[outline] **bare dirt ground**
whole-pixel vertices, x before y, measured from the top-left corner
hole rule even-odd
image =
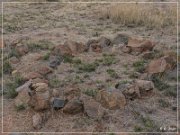
[[[119,33],[124,33],[133,36],[151,40],[156,42],[155,50],[167,50],[176,51],[177,39],[177,35],[176,26],[169,26],[162,28],[148,28],[144,26],[124,26],[119,23],[115,23],[110,19],[106,19],[102,18],[102,11],[114,5],[112,4],[85,4],[76,4],[70,3],[66,4],[59,3],[37,4],[13,4],[4,4],[4,33],[5,51],[4,56],[8,56],[11,47],[16,41],[20,41],[20,44],[25,44],[29,41],[32,45],[39,42],[47,43],[50,49],[33,49],[21,57],[19,63],[13,67],[13,71],[18,71],[21,75],[35,69],[42,64],[48,65],[49,61],[41,58],[48,54],[53,47],[62,44],[66,41],[72,40],[78,42],[86,43],[89,39],[97,39],[103,36],[112,40]],[[124,109],[120,109],[114,110],[106,109],[106,115],[104,119],[96,120],[89,118],[83,113],[79,113],[75,115],[64,114],[61,110],[55,111],[51,109],[43,112],[49,117],[43,124],[42,128],[38,129],[34,129],[32,125],[32,116],[37,112],[29,107],[23,110],[18,111],[14,104],[14,99],[10,99],[5,96],[3,99],[4,105],[3,122],[3,128],[5,132],[109,132],[109,134],[114,134],[110,132],[139,132],[143,131],[147,132],[158,131],[162,127],[176,126],[177,120],[177,111],[173,109],[177,107],[177,100],[176,96],[165,96],[162,91],[155,88],[152,95],[145,96],[145,97],[128,102]],[[58,84],[56,82],[50,85],[58,85],[56,88],[60,91],[67,89],[69,85],[73,84],[78,85],[82,95],[89,89],[97,90],[99,86],[103,85],[103,89],[110,89],[120,82],[130,82],[135,79],[130,77],[135,71],[134,63],[142,59],[142,55],[133,55],[121,52],[120,50],[113,52],[111,47],[107,47],[102,53],[92,52],[86,52],[75,55],[75,58],[80,59],[82,63],[92,63],[97,60],[102,59],[107,55],[115,54],[114,58],[116,62],[106,66],[100,63],[94,72],[81,72],[79,73],[72,63],[61,63],[52,73],[47,75],[46,78],[51,83],[53,82],[55,77],[58,81]],[[176,85],[176,79],[165,78],[165,82],[174,86]],[[118,76],[114,78],[107,73],[108,68],[114,70]],[[10,78],[11,74],[4,74],[4,83]],[[167,7],[162,4],[162,8],[167,8]],[[60,85],[62,82],[65,86]]]

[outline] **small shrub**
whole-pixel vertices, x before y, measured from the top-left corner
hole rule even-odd
[[[152,75],[152,80],[155,86],[158,90],[163,91],[171,86],[169,86],[169,85],[160,79],[161,78],[156,75],[154,75],[153,77]]]
[[[119,77],[115,70],[111,69],[107,69],[107,73],[111,76],[110,77],[114,78],[118,78]]]
[[[133,66],[136,72],[140,72],[140,73],[144,72],[145,68],[145,63],[147,63],[143,60],[140,60],[135,62],[134,61]]]
[[[158,127],[153,120],[152,120],[148,117],[143,117],[142,115],[141,119],[143,123],[144,127],[144,130],[147,131],[157,131],[158,129]]]
[[[16,110],[19,111],[25,110],[26,108],[26,106],[22,104],[17,106],[16,105]]]
[[[77,64],[77,65],[82,63],[82,61],[81,60],[76,58],[77,59],[73,59],[73,64]]]
[[[43,60],[48,60],[50,56],[50,52],[46,53],[43,57]]]
[[[3,72],[4,74],[11,73],[12,72],[12,68],[8,60],[7,60],[3,62]]]
[[[177,86],[170,86],[166,89],[165,89],[164,93],[166,96],[170,96],[176,98],[177,96]]]
[[[56,78],[50,79],[49,83],[51,87],[56,88],[61,86],[61,81],[55,77]]]
[[[63,56],[63,62],[66,63],[73,63],[73,57],[68,55],[64,55],[66,56]]]
[[[104,65],[108,66],[116,63],[117,61],[114,55],[110,54],[111,55],[105,54],[103,54],[103,65]]]
[[[84,91],[83,92],[83,93],[89,96],[94,97],[97,95],[97,90],[93,89],[88,89]]]
[[[74,79],[73,77],[73,82],[76,83],[80,83],[84,82],[82,78],[80,76],[76,75]]]
[[[143,130],[143,128],[139,126],[135,125],[134,130],[134,132],[142,132]]]
[[[49,47],[53,45],[53,43],[47,40],[42,40],[38,41],[34,42],[36,41],[29,41],[26,43],[28,47],[30,50],[31,51],[45,50],[51,48]]]
[[[97,66],[95,63],[84,63],[82,64],[77,68],[81,71],[86,72],[92,72],[96,70]]]
[[[13,77],[5,83],[5,87],[4,94],[9,98],[15,98],[16,97],[18,93],[16,92],[16,88],[23,84],[24,83],[23,79],[19,76],[21,75],[15,75],[17,76]]]

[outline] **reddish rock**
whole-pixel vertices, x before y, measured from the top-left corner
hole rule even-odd
[[[39,78],[43,78],[44,77],[40,74],[36,72],[31,72],[23,74],[24,81],[25,80],[27,80]]]
[[[83,105],[81,101],[77,99],[73,99],[71,100],[67,103],[63,109],[63,111],[64,113],[73,114],[81,113],[83,110]]]
[[[70,100],[74,98],[75,97],[79,97],[81,94],[81,90],[77,87],[79,86],[70,86],[65,89],[64,94],[66,98],[66,99]]]
[[[43,65],[39,65],[36,70],[36,71],[42,75],[46,75],[53,72],[53,71],[49,66]]]
[[[173,58],[172,58],[168,56],[164,56],[164,57],[159,58],[151,61],[147,67],[146,70],[147,73],[152,74],[158,73],[162,73],[168,70],[171,70],[174,66],[175,62],[176,63]]]

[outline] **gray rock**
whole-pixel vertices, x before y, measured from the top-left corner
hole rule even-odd
[[[63,60],[64,59],[60,56],[50,56],[49,61],[49,65],[51,68],[55,68],[59,65],[60,65]]]
[[[52,105],[52,108],[53,106],[54,110],[58,110],[63,108],[65,104],[65,100],[63,100],[59,98],[54,98]]]
[[[19,92],[25,90],[30,91],[30,88],[29,88],[32,84],[32,80],[27,81],[25,84],[24,84],[21,86],[17,88],[16,87],[16,92]]]

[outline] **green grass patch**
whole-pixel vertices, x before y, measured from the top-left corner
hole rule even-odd
[[[84,72],[94,72],[96,70],[97,66],[97,64],[95,63],[82,63],[82,64],[78,66],[78,70]]]
[[[60,80],[55,77],[55,78],[50,79],[49,83],[51,87],[56,88],[61,86],[62,84]]]
[[[50,52],[48,52],[43,56],[43,60],[48,60],[50,56]]]
[[[8,60],[7,60],[3,62],[3,73],[6,74],[10,74],[12,72],[12,68]]]
[[[92,97],[96,97],[98,91],[94,89],[87,89],[83,91],[82,92],[87,95]]]
[[[116,60],[115,55],[111,54],[103,54],[103,61],[102,59],[103,63],[102,61],[103,65],[108,66],[109,66],[116,63],[117,62],[117,58]]]
[[[106,71],[110,76],[110,77],[114,78],[118,78],[119,77],[115,70],[111,69],[107,69]]]
[[[26,106],[22,104],[17,106],[16,105],[16,110],[19,111],[25,110],[26,108]]]

